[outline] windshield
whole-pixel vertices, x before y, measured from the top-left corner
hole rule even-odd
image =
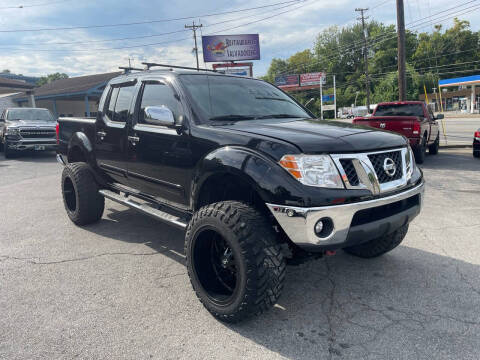
[[[391,104],[387,105],[378,105],[375,112],[375,116],[409,116],[424,117],[423,108],[421,104]]]
[[[225,76],[187,75],[180,76],[181,81],[203,117],[212,121],[238,121],[273,118],[311,118],[310,114],[306,112],[303,108],[288,96],[273,86],[267,83],[250,79]]]
[[[51,114],[49,110],[45,109],[40,109],[26,108],[24,109],[12,109],[8,110],[7,120],[14,120],[35,121],[55,121]]]

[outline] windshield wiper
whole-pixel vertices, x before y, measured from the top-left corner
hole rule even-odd
[[[231,114],[229,115],[225,115],[213,117],[212,117],[208,120],[217,121],[234,121],[249,120],[253,120],[257,118],[253,116],[239,115],[235,114]]]
[[[261,119],[278,118],[303,118],[305,119],[309,117],[304,117],[291,114],[271,114],[269,115],[259,116],[255,118],[257,119]]]

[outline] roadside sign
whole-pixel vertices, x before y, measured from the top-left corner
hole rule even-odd
[[[323,95],[322,98],[323,102],[330,102],[335,100],[335,96],[332,94],[328,95]]]
[[[275,77],[275,85],[281,88],[296,87],[300,86],[299,85],[299,76],[297,75],[283,75]]]
[[[300,86],[318,85],[320,84],[320,80],[322,81],[322,85],[326,85],[326,74],[323,72],[316,72],[314,73],[309,73],[301,74],[300,77]]]
[[[242,35],[222,35],[202,36],[203,57],[205,62],[239,61],[246,60],[260,60],[260,55],[259,34],[244,34]]]
[[[322,111],[334,110],[334,112],[336,107],[335,104],[330,104],[328,105],[323,105]]]

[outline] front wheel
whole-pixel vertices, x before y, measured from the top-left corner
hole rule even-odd
[[[439,150],[439,142],[440,142],[439,138],[440,138],[439,134],[438,134],[436,139],[434,143],[429,146],[429,154],[432,155],[437,155]]]
[[[80,162],[76,163],[71,163],[66,165],[63,170],[61,183],[64,206],[71,221],[78,225],[86,225],[98,221],[102,216],[104,209],[104,197],[99,194],[99,188],[92,173],[89,165],[85,163]]]
[[[185,251],[188,274],[197,296],[208,311],[219,320],[233,323],[261,313],[275,304],[280,295],[284,282],[286,263],[272,228],[263,215],[248,205],[235,201],[226,201],[207,205],[194,214],[188,226],[185,241]]]
[[[9,147],[7,142],[5,142],[4,147],[4,155],[6,159],[10,159],[13,158],[16,153],[16,151],[10,148]]]
[[[426,153],[426,140],[427,139],[423,138],[420,144],[417,145],[414,150],[414,154],[415,160],[417,164],[423,164],[425,159]]]
[[[344,248],[344,251],[353,255],[363,258],[372,258],[377,257],[386,253],[392,250],[398,246],[402,242],[406,235],[408,231],[408,224],[401,227],[393,233],[385,235],[379,238],[354,246]]]

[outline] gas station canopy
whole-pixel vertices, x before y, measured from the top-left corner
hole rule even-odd
[[[440,80],[439,83],[439,87],[457,86],[466,85],[473,85],[480,84],[480,75],[474,75],[470,76],[463,77],[448,79]]]

